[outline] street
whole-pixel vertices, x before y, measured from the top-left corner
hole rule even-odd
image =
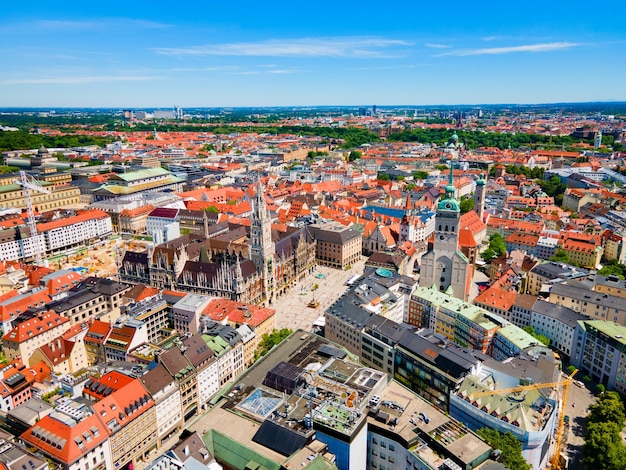
[[[582,468],[582,446],[584,442],[585,425],[588,407],[596,401],[595,396],[586,388],[582,388],[575,384],[572,384],[569,389],[567,404],[566,416],[569,416],[569,428],[566,426],[563,439],[563,452],[570,458],[569,469],[575,469]]]

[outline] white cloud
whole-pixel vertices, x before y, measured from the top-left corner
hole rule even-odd
[[[171,27],[170,24],[163,23],[147,20],[130,18],[100,17],[102,18],[54,20],[44,19],[37,19],[26,22],[10,23],[0,24],[0,32],[14,33],[21,32],[31,34],[39,32],[44,32],[59,31],[64,33],[88,30],[113,30],[134,28],[135,29],[161,29]]]
[[[292,74],[301,72],[301,70],[299,69],[271,69],[273,70],[269,70],[265,73],[274,74]]]
[[[270,40],[264,41],[200,45],[180,48],[154,48],[157,53],[163,55],[188,56],[262,56],[317,57],[343,57],[366,58],[378,58],[389,57],[388,49],[400,46],[404,47],[412,45],[408,41],[380,38],[302,38],[300,39]]]
[[[428,43],[424,44],[425,47],[437,49],[447,49],[452,48],[450,47],[452,46],[443,44],[435,43]]]
[[[488,55],[497,55],[514,53],[527,52],[535,53],[540,52],[545,52],[564,49],[567,49],[581,45],[577,43],[563,42],[554,42],[552,43],[535,44],[516,46],[490,48],[468,49],[460,49],[439,54],[439,56],[465,56]]]
[[[21,78],[0,80],[0,84],[11,85],[47,84],[81,84],[97,82],[112,82],[135,81],[142,81],[159,79],[158,77],[150,76],[74,76],[72,77],[59,77],[37,78]]]

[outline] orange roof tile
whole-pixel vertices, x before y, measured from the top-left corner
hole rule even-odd
[[[8,332],[3,338],[4,341],[8,341],[20,343],[39,335],[51,329],[68,322],[69,320],[51,311],[39,316],[21,323]]]
[[[21,435],[22,439],[31,445],[42,450],[43,452],[68,465],[73,463],[96,448],[109,437],[108,427],[94,414],[86,417],[78,422],[62,422],[49,415],[43,418]]]
[[[83,222],[90,220],[107,218],[111,217],[105,212],[98,209],[92,209],[83,211],[74,216],[64,218],[50,222],[36,225],[39,232],[43,232]]]
[[[245,323],[252,327],[257,327],[270,318],[275,315],[276,311],[271,309],[254,305],[249,305],[227,299],[214,299],[205,308],[202,314],[208,316],[212,319],[219,322],[226,320],[230,323],[241,325]]]

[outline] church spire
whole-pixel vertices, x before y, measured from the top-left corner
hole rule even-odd
[[[208,240],[209,238],[208,219],[207,210],[203,211],[203,216],[204,232],[204,236],[205,240]]]
[[[448,184],[445,189],[445,193],[446,199],[455,199],[455,188],[453,182],[453,161],[454,160],[450,159],[450,168]]]

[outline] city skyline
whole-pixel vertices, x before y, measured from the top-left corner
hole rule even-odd
[[[625,8],[618,2],[603,3],[603,12],[587,12],[589,6],[580,2],[530,2],[522,10],[490,1],[479,9],[469,4],[407,5],[400,9],[371,8],[367,4],[318,2],[314,9],[280,2],[261,10],[255,2],[239,2],[237,12],[224,5],[166,5],[143,2],[128,4],[114,1],[107,4],[107,11],[76,2],[7,5],[0,20],[0,40],[4,57],[0,88],[0,107],[155,107],[286,106],[361,105],[369,103],[430,105],[615,101],[626,100],[621,80],[625,70],[626,35],[620,27],[619,12]]]

